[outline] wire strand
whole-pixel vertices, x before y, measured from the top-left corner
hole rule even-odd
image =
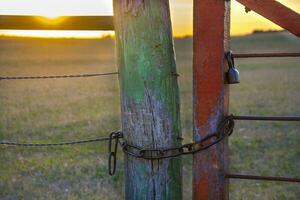
[[[21,80],[38,79],[53,79],[70,78],[76,78],[91,77],[104,76],[120,74],[117,72],[108,72],[106,73],[100,73],[82,74],[78,74],[62,75],[58,75],[40,76],[0,76],[0,80]]]
[[[4,141],[0,141],[0,145],[16,146],[27,147],[46,147],[57,146],[74,145],[79,144],[92,143],[94,142],[107,141],[111,139],[108,137],[99,137],[101,138],[89,139],[85,140],[71,141],[55,143],[22,143],[16,142]]]

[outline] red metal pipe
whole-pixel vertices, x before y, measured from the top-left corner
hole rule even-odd
[[[225,82],[224,74],[227,69],[224,56],[229,49],[228,41],[229,37],[229,26],[230,2],[222,0],[194,0],[194,23],[193,46],[193,86],[194,128],[194,140],[198,141],[208,135],[216,132],[218,126],[224,115],[228,114],[228,86]],[[193,157],[193,200],[206,200],[210,199],[219,200],[226,200],[229,198],[228,191],[228,181],[225,176],[228,167],[228,146],[227,139],[207,151],[199,153],[195,153]]]
[[[276,181],[289,182],[300,183],[300,178],[281,177],[265,176],[250,175],[240,174],[228,174],[227,173],[226,178],[237,179],[253,180],[257,180],[272,181]]]
[[[247,120],[264,121],[286,121],[284,122],[292,121],[297,122],[295,121],[300,121],[300,117],[294,116],[233,116],[233,119],[236,120]]]
[[[300,53],[244,53],[246,54],[240,53],[236,53],[232,55],[234,56],[232,57],[237,58],[249,58],[266,57],[300,57]]]
[[[299,37],[300,37],[300,14],[294,11],[278,2],[274,0],[236,0],[245,6],[249,9],[254,11],[259,14],[285,29]]]

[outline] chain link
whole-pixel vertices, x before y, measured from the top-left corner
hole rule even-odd
[[[216,133],[206,136],[199,141],[191,143],[185,144],[179,147],[168,148],[162,149],[146,149],[136,146],[129,144],[124,138],[122,132],[118,131],[117,132],[113,132],[107,137],[102,137],[94,139],[82,140],[66,142],[54,143],[24,143],[12,142],[0,141],[0,145],[16,146],[25,147],[45,147],[60,146],[81,144],[88,143],[104,141],[108,141],[108,171],[109,175],[114,175],[116,170],[118,144],[121,144],[123,152],[134,157],[152,160],[164,159],[173,157],[177,157],[182,155],[191,154],[207,149],[210,147],[215,145],[224,139],[232,134],[234,126],[234,122],[233,115],[231,115],[226,117],[220,124],[218,128]]]
[[[118,132],[112,132],[109,137],[101,137],[93,139],[83,140],[65,142],[55,143],[20,143],[16,142],[0,141],[0,145],[14,146],[21,147],[44,147],[63,146],[72,145],[83,144],[92,143],[96,142],[107,141],[109,142],[109,146],[108,167],[108,172],[111,176],[115,174],[116,169],[117,153],[117,149],[119,141],[120,140],[118,139],[123,137],[121,131],[116,131]],[[114,139],[115,141],[114,148],[112,148],[112,145]]]
[[[179,147],[170,148],[152,149],[146,149],[130,144],[128,144],[125,140],[121,143],[123,150],[125,153],[134,157],[152,160],[164,159],[168,158],[177,157],[182,155],[193,154],[197,152],[202,151],[211,147],[215,145],[221,141],[226,137],[231,135],[233,131],[234,125],[234,121],[232,115],[225,117],[225,118],[220,124],[218,128],[216,133],[208,135],[203,138],[199,141],[191,143],[185,144]]]
[[[112,132],[110,135],[109,139],[108,152],[109,152],[108,157],[108,172],[110,176],[114,175],[116,170],[117,154],[119,139],[120,138],[124,137],[123,136],[121,132]],[[114,139],[114,143],[113,145],[113,141]]]

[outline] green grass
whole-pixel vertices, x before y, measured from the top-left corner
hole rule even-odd
[[[119,89],[117,75],[102,77],[59,80],[34,80],[0,81],[0,140],[52,142],[107,136],[111,131],[120,129]],[[41,148],[26,148],[0,147],[0,199],[120,199],[124,198],[123,185],[123,169],[122,152],[118,154],[118,168],[115,177],[110,177],[107,173],[107,147],[105,142],[69,147]],[[0,38],[0,75],[49,75],[116,71],[114,60],[114,40],[32,39]],[[270,115],[300,115],[300,73],[299,58],[261,59],[245,59],[235,60],[241,74],[241,84],[231,86],[230,112],[237,114]],[[234,134],[230,140],[230,172],[280,176],[300,177],[299,123],[263,122],[237,122]],[[180,88],[182,124],[185,142],[192,141],[192,38],[176,39],[176,49]],[[300,199],[300,185],[269,182],[231,180],[230,199]],[[279,52],[283,51],[300,52],[300,43],[299,39],[284,32],[279,33],[266,33],[232,38],[232,48],[234,52]],[[191,199],[191,156],[186,156],[183,163],[184,199]]]
[[[258,59],[241,59],[236,63],[239,67],[241,74],[242,83],[231,87],[231,101],[230,108],[231,112],[238,114],[267,115],[300,115],[300,109],[299,105],[300,95],[300,79],[299,58],[262,58]],[[300,152],[299,123],[265,122],[238,122],[233,136],[230,141],[230,159],[231,163],[230,168],[231,172],[254,174],[279,176],[300,177]],[[230,189],[232,199],[299,199],[299,184],[292,184],[256,181],[243,181],[233,180]],[[300,47],[300,43],[299,39],[286,33],[275,34],[261,34],[253,35],[243,38],[232,38],[232,46],[235,51],[240,52],[299,52]]]

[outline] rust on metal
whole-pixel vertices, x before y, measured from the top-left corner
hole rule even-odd
[[[294,11],[275,0],[236,0],[251,10],[259,14],[285,29],[299,37],[300,37],[300,14]]]
[[[113,21],[113,16],[62,16],[57,18],[51,19],[45,18],[47,17],[36,16],[12,15],[0,15],[0,29],[6,29],[29,30],[108,30],[114,30]]]
[[[227,67],[225,63],[225,52],[229,50],[228,40],[229,38],[229,15],[230,1],[194,0],[194,14],[193,67],[193,91],[194,121],[194,141],[199,141],[206,136],[215,132],[224,115],[228,114],[228,86],[225,79],[225,71],[227,71]],[[228,182],[225,176],[227,170],[228,160],[228,155],[227,138],[224,141],[204,152],[194,154],[193,159],[193,199],[228,199]]]
[[[257,180],[272,181],[276,181],[289,182],[300,183],[300,178],[281,177],[267,176],[250,175],[240,174],[228,174],[227,173],[226,178],[237,179],[253,180]]]
[[[267,57],[300,57],[300,53],[234,53],[233,56],[235,58],[250,58]]]

